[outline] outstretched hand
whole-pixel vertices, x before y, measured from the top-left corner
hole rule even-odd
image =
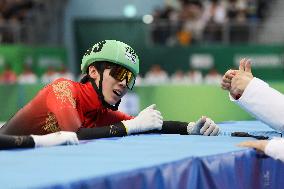
[[[207,116],[202,116],[198,121],[194,123],[194,122],[189,123],[187,127],[187,131],[189,135],[200,135],[211,136],[215,136],[219,134],[219,128],[214,122],[214,121],[209,118],[205,117]]]
[[[243,93],[245,89],[249,83],[253,78],[252,72],[251,69],[251,60],[249,59],[245,59],[245,58],[240,61],[239,68],[238,70],[228,70],[224,75],[221,82],[221,88],[225,90],[228,90],[233,98],[237,99],[240,98]]]
[[[154,129],[160,130],[162,129],[163,119],[163,118],[160,111],[156,110],[156,106],[157,105],[153,104],[143,110],[134,118],[130,120],[122,121],[126,129],[126,131],[128,135],[131,134],[148,131],[151,130],[156,130]]]
[[[243,147],[256,148],[254,149],[264,152],[265,150],[266,145],[267,147],[268,142],[267,140],[256,140],[252,141],[248,141],[242,142],[238,144],[239,147]]]
[[[44,135],[31,135],[35,143],[35,147],[47,147],[61,145],[74,145],[79,144],[79,141],[76,133],[74,132],[64,131],[61,131],[57,132]]]
[[[231,85],[230,94],[236,99],[240,98],[250,81],[254,78],[253,77],[251,70],[251,60],[249,59],[245,59],[245,58],[240,61],[239,69],[236,75],[232,78],[231,83]]]
[[[222,89],[230,91],[231,87],[231,82],[233,77],[237,74],[238,70],[231,70],[231,69],[227,71],[224,75],[221,82],[221,87]]]
[[[251,60],[249,59],[244,58],[242,59],[241,60],[239,66],[239,71],[242,72],[246,72],[251,73]]]

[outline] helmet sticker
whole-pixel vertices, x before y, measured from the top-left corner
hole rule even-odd
[[[85,56],[92,54],[90,53],[92,52],[97,53],[95,52],[99,52],[103,49],[102,48],[106,42],[104,39],[103,41],[99,42],[92,47],[93,48],[88,49],[84,55]]]
[[[135,52],[132,48],[128,47],[126,47],[125,56],[128,60],[130,60],[134,65],[136,62],[136,58],[137,56]]]

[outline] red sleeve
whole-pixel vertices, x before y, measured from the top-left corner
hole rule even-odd
[[[122,121],[125,120],[133,119],[134,117],[119,111],[114,111],[107,109],[108,110],[103,111],[101,115],[99,117],[96,122],[96,125],[101,126],[106,126],[114,124]]]
[[[81,121],[78,113],[76,107],[76,102],[75,98],[76,94],[76,90],[71,81],[62,80],[54,83],[55,84],[51,84],[51,89],[47,97],[47,106],[50,111],[54,114],[57,120],[59,126],[61,130],[66,131],[75,131],[75,132],[79,129],[81,125]]]

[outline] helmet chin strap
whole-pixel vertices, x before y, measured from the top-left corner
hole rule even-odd
[[[114,111],[118,110],[118,107],[121,101],[121,99],[114,105],[112,105],[106,102],[104,98],[102,90],[102,86],[103,76],[104,68],[103,71],[100,72],[100,75],[99,88],[96,84],[94,79],[90,77],[89,76],[89,80],[90,80],[93,87],[97,93],[104,107],[105,107]]]

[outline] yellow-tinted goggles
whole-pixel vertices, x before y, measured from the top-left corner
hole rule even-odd
[[[135,81],[135,77],[133,73],[127,69],[121,66],[120,66],[114,65],[116,66],[111,67],[110,75],[114,78],[119,81],[122,81],[126,79],[126,85],[128,89],[132,90],[133,86],[134,88]]]

